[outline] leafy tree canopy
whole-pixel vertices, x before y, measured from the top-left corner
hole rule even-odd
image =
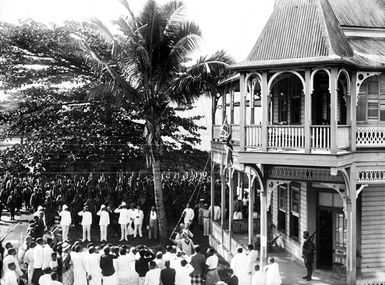
[[[120,96],[112,96],[113,83],[106,73],[96,72],[100,67],[89,61],[79,49],[75,48],[73,34],[81,34],[90,48],[110,64],[114,64],[112,46],[101,39],[100,35],[87,23],[68,22],[63,25],[45,25],[27,19],[18,25],[0,23],[0,75],[1,89],[8,95],[0,110],[0,122],[4,125],[3,138],[21,136],[25,138],[23,145],[18,145],[2,153],[1,159],[11,171],[112,171],[143,168],[145,165],[143,151],[144,145],[142,115],[136,105]],[[186,108],[167,106],[160,121],[161,136],[169,138],[165,140],[165,155],[178,148],[180,153],[191,152],[191,146],[199,142],[199,128],[193,121],[199,117],[182,118],[178,113]]]

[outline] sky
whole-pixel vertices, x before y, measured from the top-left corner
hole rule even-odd
[[[245,59],[255,43],[273,9],[275,0],[184,0],[188,16],[200,26],[204,42],[202,49],[202,54],[211,54],[220,49],[224,49],[238,62]],[[54,22],[58,23],[68,20],[85,20],[96,17],[107,24],[116,19],[126,11],[118,0],[0,0],[0,21],[17,23],[19,19],[31,18],[37,21],[45,23]],[[209,108],[211,104],[208,98],[202,98],[197,104],[197,113],[206,116],[201,122],[208,127],[211,122],[211,112]],[[127,0],[133,11],[138,11],[144,4],[146,0]],[[202,134],[202,149],[209,149],[210,141],[208,130]],[[158,0],[160,4],[168,0]]]
[[[220,49],[225,49],[238,61],[245,59],[258,37],[272,10],[275,0],[184,0],[189,15],[201,28],[205,44],[204,52],[212,53]],[[43,22],[60,22],[71,19],[80,20],[96,17],[107,23],[125,13],[125,11],[121,3],[117,0],[0,0],[0,21],[4,21],[17,22],[18,19],[31,18]],[[138,11],[142,7],[145,2],[144,0],[127,0],[134,11]],[[161,3],[167,0],[157,0]]]

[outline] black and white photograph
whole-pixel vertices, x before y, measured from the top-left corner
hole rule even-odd
[[[14,0],[0,0],[0,285],[324,285],[385,285],[385,0]]]

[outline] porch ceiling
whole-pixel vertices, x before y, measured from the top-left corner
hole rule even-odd
[[[244,164],[256,164],[254,163],[277,165],[297,166],[316,167],[331,167],[336,168],[345,166],[351,164],[354,160],[354,154],[350,153],[333,155],[329,154],[314,154],[298,153],[276,152],[238,152],[238,159],[239,163]]]

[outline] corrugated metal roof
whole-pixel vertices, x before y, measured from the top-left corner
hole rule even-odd
[[[346,26],[371,27],[385,27],[385,0],[329,0],[333,10],[341,26]]]
[[[275,6],[272,14],[253,48],[245,61],[235,65],[234,68],[238,68],[244,66],[256,66],[263,62],[265,64],[280,62],[283,64],[288,61],[305,62],[318,59],[321,61],[329,60],[334,61],[336,57],[352,56],[353,53],[344,35],[341,31],[337,20],[327,0],[280,0]]]
[[[371,68],[376,67],[380,67],[385,68],[385,40],[380,38],[369,38],[353,37],[348,39],[354,51],[354,55],[352,61],[357,65],[371,67]]]

